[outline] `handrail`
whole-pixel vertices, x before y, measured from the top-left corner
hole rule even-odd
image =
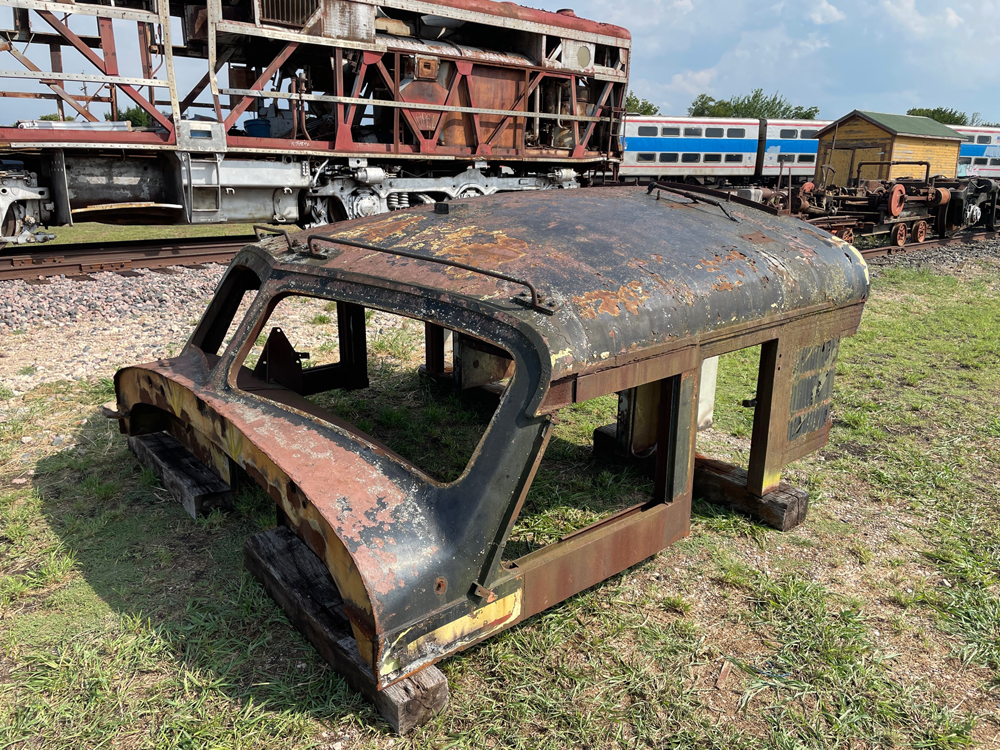
[[[540,313],[552,316],[558,308],[554,300],[543,303],[543,299],[533,284],[529,281],[490,270],[479,268],[459,262],[441,258],[430,257],[394,248],[387,248],[360,241],[315,234],[307,237],[308,251],[311,255],[319,255],[315,247],[315,243],[320,242],[336,244],[418,260],[456,268],[483,275],[526,287],[530,292],[530,303],[524,302],[515,297],[513,301],[523,304]]]
[[[662,184],[654,181],[649,184],[647,188],[647,195],[652,194],[653,190],[660,190],[676,194],[689,199],[696,203],[700,202],[718,207],[730,220],[740,224],[739,219],[730,214],[729,212],[721,202],[684,190]]]
[[[277,235],[283,236],[288,246],[289,250],[293,250],[293,242],[287,229],[284,229],[271,227],[263,225],[253,225],[253,230],[258,240],[262,240],[261,232],[265,232]]]
[[[855,179],[860,183],[860,174],[863,167],[868,166],[885,166],[916,165],[925,167],[925,174],[924,183],[930,183],[930,173],[931,165],[929,161],[871,161],[869,162],[862,162],[858,164],[857,171]]]

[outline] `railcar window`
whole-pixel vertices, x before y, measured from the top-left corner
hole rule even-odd
[[[679,127],[663,127],[661,133],[662,137],[675,137],[680,136],[681,131]]]
[[[996,158],[992,158],[991,160],[990,158],[990,166],[1000,166],[1000,159]]]
[[[705,154],[703,161],[706,163],[721,163],[722,159],[722,154]]]
[[[984,166],[988,165],[988,159],[986,158],[975,158],[974,160],[974,164],[980,166]]]
[[[746,138],[746,128],[729,128],[727,131],[727,137],[737,139]]]
[[[725,154],[725,163],[743,163],[743,154]]]
[[[779,131],[779,137],[782,139],[797,139],[799,130],[794,129],[783,129]]]
[[[959,166],[960,165],[971,165],[972,161],[971,157],[960,157],[958,161]]]
[[[701,154],[695,153],[686,153],[682,155],[682,163],[699,163],[701,160]]]
[[[684,129],[684,137],[702,137],[703,130],[699,127],[688,127]]]
[[[797,159],[798,163],[814,163],[816,156],[813,154],[800,154]]]
[[[966,136],[966,141],[970,143],[975,143],[976,137],[977,136],[971,135],[970,136]]]
[[[813,129],[807,130],[802,130],[800,136],[801,139],[816,139],[818,136],[819,130]]]
[[[778,164],[789,163],[794,163],[796,156],[795,154],[778,154]]]
[[[654,126],[638,126],[638,137],[656,137],[659,135],[659,131],[658,127]]]
[[[661,153],[659,156],[659,161],[662,163],[677,163],[679,160],[679,153]]]
[[[705,131],[705,136],[709,138],[720,138],[724,137],[725,132],[723,128],[707,128]]]
[[[977,144],[990,144],[992,141],[992,137],[988,135],[977,136]]]
[[[652,153],[638,153],[636,156],[637,162],[642,163],[656,162],[656,154]]]

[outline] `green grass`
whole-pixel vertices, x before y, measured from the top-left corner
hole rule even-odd
[[[104,241],[111,242],[130,240],[147,240],[238,235],[253,235],[252,224],[221,224],[169,226],[154,225],[148,226],[123,226],[94,223],[78,223],[71,227],[56,227],[50,230],[57,237],[48,243],[49,246],[57,245],[87,243]]]
[[[96,410],[111,394],[110,372],[90,383],[47,384],[9,400],[0,428],[0,748],[182,747],[453,748],[930,748],[997,747],[1000,679],[1000,415],[1000,304],[995,267],[954,277],[923,271],[890,271],[877,278],[859,335],[843,343],[835,394],[834,427],[827,448],[788,469],[787,480],[810,489],[810,515],[803,527],[784,534],[696,500],[690,537],[654,558],[442,663],[452,690],[448,712],[403,741],[392,737],[373,709],[349,690],[292,628],[242,566],[243,540],[276,522],[272,502],[261,492],[243,492],[234,511],[193,522],[126,450],[122,436]],[[318,398],[407,456],[447,478],[461,471],[485,423],[490,406],[439,390],[412,372],[413,330],[388,328],[371,343],[375,388],[371,394],[334,392]],[[507,556],[517,556],[649,494],[647,478],[594,460],[589,450],[592,430],[614,419],[613,397],[565,409],[515,530]],[[740,403],[754,395],[755,350],[723,359],[714,436],[702,446],[741,456],[753,414]],[[20,441],[46,431],[74,436],[71,449]],[[734,668],[723,682],[720,669],[728,661]]]

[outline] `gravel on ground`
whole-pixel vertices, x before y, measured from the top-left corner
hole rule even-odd
[[[122,275],[110,272],[92,274],[89,281],[57,277],[44,284],[29,284],[23,281],[0,282],[0,394],[10,390],[15,396],[46,382],[112,377],[118,368],[170,356],[179,352],[203,313],[226,267],[215,264],[199,268],[175,268],[166,273],[143,270]],[[321,361],[336,357],[336,317],[329,304],[319,300],[296,300],[296,304],[282,304],[268,325],[280,325],[298,349],[319,351]],[[874,276],[891,267],[925,268],[957,275],[983,262],[1000,267],[1000,239],[872,258],[869,263]],[[380,314],[373,322],[378,334],[401,325]]]

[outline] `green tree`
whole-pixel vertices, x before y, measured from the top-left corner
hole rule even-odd
[[[72,116],[61,117],[56,113],[39,116],[38,120],[43,121],[74,121],[76,117]]]
[[[907,115],[928,117],[946,125],[977,127],[1000,127],[998,123],[986,121],[978,112],[974,112],[970,115],[952,108],[939,107],[935,108],[922,108],[916,107],[908,110]]]
[[[939,107],[933,108],[924,108],[916,107],[908,110],[907,114],[913,116],[920,116],[932,119],[946,125],[950,125],[967,126],[971,124],[969,116],[965,113],[952,108]]]
[[[152,127],[152,117],[143,109],[140,106],[136,105],[123,110],[118,108],[115,121],[126,121],[131,122],[132,126],[136,128]],[[105,120],[112,120],[112,113],[105,113]]]
[[[627,94],[625,102],[626,111],[630,114],[635,114],[647,116],[654,116],[660,114],[660,108],[648,100],[638,96],[630,90]]]
[[[759,88],[744,96],[734,96],[728,99],[715,99],[705,94],[701,94],[694,99],[688,110],[688,115],[702,117],[729,117],[783,119],[815,119],[819,113],[819,107],[814,106],[806,107],[799,105],[794,105],[779,93],[767,95]]]

